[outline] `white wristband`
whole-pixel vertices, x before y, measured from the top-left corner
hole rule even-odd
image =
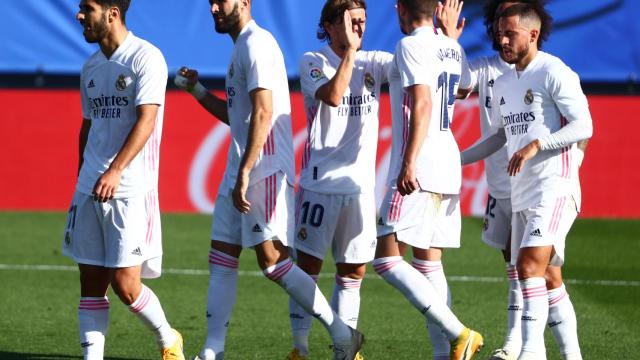
[[[177,74],[174,79],[174,82],[176,86],[188,92],[194,96],[197,100],[201,100],[208,94],[208,90],[199,82],[194,85],[192,89],[188,90],[187,78],[179,74]]]

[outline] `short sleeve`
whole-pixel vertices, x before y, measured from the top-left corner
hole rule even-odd
[[[239,56],[244,68],[246,77],[247,91],[250,92],[257,88],[275,90],[277,82],[276,77],[279,71],[274,71],[282,65],[278,63],[280,58],[283,61],[278,44],[272,36],[251,36],[243,50],[246,51],[246,56]]]
[[[547,87],[554,101],[560,112],[569,122],[577,120],[586,120],[591,121],[591,116],[589,111],[587,99],[581,87],[579,78],[577,74],[564,64],[559,64],[552,67],[547,75]]]
[[[322,58],[313,53],[309,52],[303,55],[300,61],[299,68],[301,90],[304,96],[315,100],[315,95],[318,89],[323,85],[329,82],[329,80],[323,70],[324,62]]]
[[[168,74],[167,64],[161,52],[156,47],[143,52],[136,70],[136,74],[137,78],[136,83],[135,105],[156,104],[162,106],[164,105]]]
[[[395,55],[395,63],[400,74],[402,87],[405,88],[418,84],[430,85],[429,73],[430,73],[429,69],[433,68],[432,61],[429,61],[428,57],[423,47],[418,46],[417,42],[413,41],[412,37],[406,37],[398,43]]]
[[[379,69],[381,83],[389,83],[389,72],[394,60],[393,54],[387,52],[381,51],[377,51],[375,59],[376,65]]]

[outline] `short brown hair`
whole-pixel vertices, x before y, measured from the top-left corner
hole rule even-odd
[[[361,8],[366,10],[366,0],[327,0],[322,10],[317,33],[317,38],[322,41],[331,41],[330,36],[327,32],[324,26],[325,23],[335,23],[337,20],[342,19],[344,12],[348,10]]]
[[[120,11],[122,22],[124,25],[126,17],[126,13],[129,7],[130,3],[131,0],[95,0],[97,4],[99,4],[103,9],[111,7],[117,7]]]
[[[422,20],[432,18],[438,3],[438,0],[398,0],[398,3],[402,3],[407,9],[410,15],[411,20]]]

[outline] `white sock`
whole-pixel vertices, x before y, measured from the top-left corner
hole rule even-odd
[[[442,328],[449,341],[455,340],[461,334],[465,327],[456,317],[438,295],[432,285],[422,274],[407,263],[400,256],[377,258],[373,262],[374,270],[388,282],[399,290],[411,303],[415,307],[424,315]]]
[[[236,300],[239,262],[237,258],[214,249],[211,249],[209,255],[209,268],[210,272],[209,281],[207,303],[207,337],[203,349],[200,354],[201,358],[205,359],[222,357],[224,352],[225,340],[233,307]]]
[[[504,345],[503,347],[513,353],[517,356],[522,346],[522,336],[521,321],[523,306],[522,292],[518,278],[518,274],[516,266],[507,263],[506,267],[509,285],[507,316],[507,332]]]
[[[577,329],[577,322],[575,312],[564,284],[559,287],[548,291],[549,311],[548,324],[560,348],[561,353],[565,359],[582,359],[578,340]]]
[[[449,308],[451,305],[451,295],[441,261],[430,261],[413,258],[412,262],[412,266],[421,273],[429,280],[436,292]],[[450,344],[447,338],[444,334],[442,330],[438,325],[427,319],[426,323],[432,344],[433,350],[433,356],[434,360],[449,359]]]
[[[81,297],[78,308],[78,319],[80,338],[80,342],[83,354],[85,360],[102,360],[104,355],[104,350],[105,338],[108,330],[109,302],[107,296],[103,297]]]
[[[166,348],[172,346],[176,340],[176,336],[166,318],[158,298],[149,288],[142,284],[142,289],[136,300],[129,306],[129,310],[141,320],[145,326],[155,334],[158,345],[162,348]]]
[[[313,317],[307,312],[291,297],[289,297],[290,321],[292,332],[294,348],[298,350],[299,354],[303,356],[307,356],[309,351],[308,342],[308,337],[312,322]],[[317,283],[318,275],[309,275],[313,281]]]
[[[520,281],[523,295],[523,311],[521,321],[523,342],[522,349],[519,359],[524,359],[533,355],[538,359],[546,359],[546,351],[544,341],[544,332],[549,310],[545,278],[541,277],[534,277]]]
[[[289,259],[283,261],[264,270],[263,273],[271,280],[277,283],[306,311],[311,314],[321,322],[327,329],[335,345],[345,345],[351,343],[351,330],[339,317],[331,308],[323,295],[310,276],[303,271]]]
[[[333,309],[347,325],[356,330],[358,321],[360,305],[360,290],[362,279],[354,279],[340,276],[336,274],[335,279],[335,283],[331,301],[331,305]]]

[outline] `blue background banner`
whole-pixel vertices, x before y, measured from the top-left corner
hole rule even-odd
[[[637,82],[640,75],[640,23],[632,16],[640,14],[640,0],[553,0],[548,8],[554,18],[554,30],[544,50],[561,58],[587,82]],[[0,73],[13,73],[78,74],[84,61],[98,47],[84,42],[81,27],[75,18],[79,1],[69,0],[0,0],[5,15],[0,23]],[[172,73],[183,65],[198,69],[204,77],[224,77],[232,45],[230,38],[215,33],[208,0],[133,0],[127,16],[128,27],[137,35],[152,42],[163,51]],[[303,53],[324,46],[315,37],[323,0],[253,0],[253,16],[259,24],[272,32],[278,41],[284,53],[289,76],[293,78],[298,77],[298,60]],[[393,0],[369,0],[364,49],[393,51],[395,44],[402,36],[399,30]],[[484,2],[467,0],[463,14],[467,19],[467,27],[460,42],[467,51],[469,58],[493,54],[482,23],[482,7]]]

